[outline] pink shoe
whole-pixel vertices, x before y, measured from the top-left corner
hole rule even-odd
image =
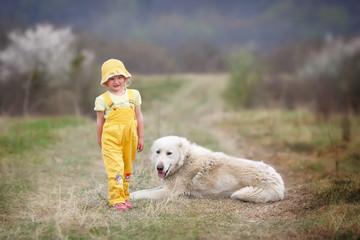
[[[129,209],[133,208],[133,207],[129,202],[127,199],[125,202],[125,206]]]
[[[114,207],[111,208],[118,210],[128,210],[127,205],[126,207],[124,203],[118,203],[112,206]]]

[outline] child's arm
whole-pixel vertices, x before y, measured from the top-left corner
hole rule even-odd
[[[103,125],[105,121],[104,116],[104,112],[98,111],[97,112],[97,140],[100,147],[100,148],[102,147],[101,142],[102,135]]]
[[[139,106],[135,108],[135,112],[137,121],[137,126],[138,138],[138,142],[137,151],[139,152],[143,151],[144,147],[144,125],[143,116],[141,111],[141,107]]]

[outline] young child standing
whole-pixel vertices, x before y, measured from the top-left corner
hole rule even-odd
[[[102,155],[108,178],[109,205],[118,210],[127,210],[133,208],[127,199],[130,197],[129,190],[129,186],[131,179],[133,161],[136,155],[136,151],[141,152],[144,147],[144,140],[143,136],[144,130],[143,118],[140,106],[141,104],[141,97],[139,91],[132,89],[127,89],[131,75],[126,69],[123,63],[116,59],[110,59],[103,63],[101,70],[102,74],[101,85],[106,86],[109,90],[96,98],[94,110],[97,112],[97,136],[98,142],[102,150]]]

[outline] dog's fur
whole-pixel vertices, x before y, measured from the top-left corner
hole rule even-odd
[[[137,191],[130,194],[132,199],[158,199],[172,196],[183,195],[187,195],[199,198],[219,198],[228,197],[245,201],[260,203],[282,200],[284,196],[284,184],[280,175],[271,167],[261,162],[227,156],[223,153],[219,152],[213,152],[196,144],[192,144],[185,138],[174,136],[167,136],[156,140],[151,147],[152,154],[151,159],[154,164],[160,178],[163,178],[163,185],[157,188]]]

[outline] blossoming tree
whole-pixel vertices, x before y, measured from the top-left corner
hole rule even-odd
[[[11,79],[14,74],[21,74],[24,78],[24,82],[23,115],[29,115],[29,104],[32,85],[35,75],[40,73],[46,75],[48,79],[54,79],[53,76],[63,74],[63,72],[65,77],[70,72],[72,62],[76,56],[76,51],[74,51],[74,47],[75,37],[71,30],[71,28],[67,27],[55,29],[52,25],[46,24],[39,24],[32,28],[28,29],[23,32],[17,31],[13,31],[8,34],[9,44],[4,50],[0,52],[1,80],[6,81]]]

